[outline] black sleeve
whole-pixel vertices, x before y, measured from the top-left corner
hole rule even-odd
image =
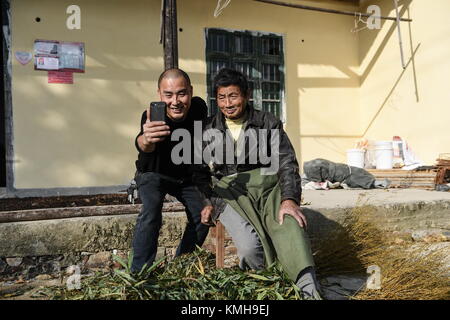
[[[193,164],[193,174],[192,181],[204,195],[208,199],[210,199],[212,192],[212,186],[211,173],[207,164],[203,163],[203,156],[202,158],[202,164]],[[197,121],[202,121],[202,128],[204,128],[206,123],[207,115],[207,106],[204,100],[199,97],[193,97],[192,99],[191,108],[193,108],[194,113],[194,119]],[[203,141],[197,141],[196,143],[200,143],[202,151],[204,147]]]
[[[204,165],[196,164],[194,167],[193,171],[192,182],[194,183],[207,199],[210,199],[212,194],[212,185],[211,174],[208,167]]]
[[[135,139],[135,145],[136,149],[138,152],[138,160],[135,161],[135,165],[138,172],[145,172],[149,165],[153,156],[151,153],[146,153],[142,151],[139,147],[138,142],[137,140],[139,136],[143,134],[143,126],[147,118],[146,111],[144,111],[142,115],[141,120],[140,130],[138,134]]]
[[[137,141],[138,137],[142,135],[143,133],[143,126],[147,119],[147,115],[146,112],[148,111],[144,111],[141,118],[140,130],[138,135],[136,136],[135,141],[135,146],[138,152],[142,153],[143,151],[140,149]]]
[[[299,172],[299,166],[296,157],[295,151],[285,131],[284,131],[282,122],[278,119],[274,128],[279,130],[280,143],[279,144],[279,167],[278,174],[281,192],[281,201],[290,199],[294,201],[299,205],[301,201],[301,178]]]

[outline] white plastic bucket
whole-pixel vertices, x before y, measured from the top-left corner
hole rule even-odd
[[[393,142],[391,141],[375,141],[374,143],[374,147],[377,148],[391,148],[392,150],[393,146]]]
[[[347,164],[350,166],[358,167],[360,168],[364,168],[364,162],[365,154],[365,150],[357,149],[350,149],[348,150],[347,151]]]
[[[378,141],[376,142],[375,143],[375,151],[376,169],[381,170],[389,170],[393,168],[393,148],[392,141]]]
[[[375,153],[375,141],[369,140],[368,142],[367,151],[366,149],[364,164],[365,164],[364,168],[367,169],[374,169],[376,168]]]

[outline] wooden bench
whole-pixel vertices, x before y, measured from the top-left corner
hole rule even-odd
[[[216,267],[219,268],[224,268],[224,257],[225,247],[224,243],[225,233],[225,229],[223,225],[218,219],[216,224],[213,228],[215,229],[215,245],[216,263]]]

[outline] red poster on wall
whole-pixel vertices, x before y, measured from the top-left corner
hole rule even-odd
[[[73,74],[72,72],[54,71],[48,71],[48,83],[52,83],[69,84],[73,84]]]

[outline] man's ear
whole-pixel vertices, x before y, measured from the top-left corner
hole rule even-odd
[[[190,85],[190,90],[191,98],[193,95],[193,87],[194,86]]]

